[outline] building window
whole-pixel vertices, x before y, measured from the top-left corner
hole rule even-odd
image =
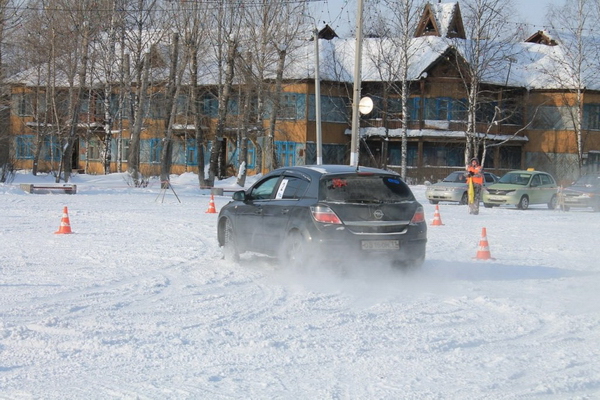
[[[297,142],[289,142],[277,141],[276,143],[275,141],[276,149],[277,162],[279,166],[294,166],[296,161],[295,157],[296,153],[296,148]]]
[[[21,116],[33,116],[33,97],[31,93],[21,93],[12,95],[13,111],[16,115]]]
[[[44,137],[42,153],[44,160],[51,161],[60,161],[62,153],[60,144],[58,138],[55,136]]]
[[[155,119],[166,118],[166,114],[167,112],[166,108],[165,95],[162,93],[156,93],[151,96],[150,101],[150,110],[149,117]]]
[[[583,111],[583,128],[591,130],[600,130],[600,104],[585,104]]]
[[[97,161],[101,160],[101,148],[102,144],[100,140],[96,139],[91,139],[88,141],[87,148],[87,159]]]
[[[327,122],[346,123],[350,120],[349,113],[349,99],[343,97],[321,96],[321,118],[322,122]],[[309,95],[309,104],[308,117],[310,121],[316,121],[315,99],[315,95]],[[296,102],[300,102],[299,98]]]
[[[256,149],[254,143],[248,139],[247,147],[246,168],[250,169],[254,169],[256,165]],[[237,168],[239,168],[239,148],[237,145],[230,154],[229,157],[230,163]]]
[[[162,145],[162,140],[160,139],[150,139],[149,142],[150,147],[149,162],[152,163],[160,163],[161,159]]]
[[[15,153],[17,159],[34,159],[34,135],[20,135],[16,137],[16,155]]]
[[[132,139],[126,139],[122,138],[118,140],[119,146],[119,155],[120,161],[127,161],[128,159],[129,148],[131,140]]]
[[[278,114],[278,118],[285,120],[297,120],[296,98],[296,94],[292,93],[283,93],[281,96],[280,109]]]
[[[423,166],[464,166],[464,148],[460,147],[454,147],[438,143],[424,143],[423,150]]]
[[[533,120],[531,125],[532,129],[549,130],[562,130],[573,129],[573,120],[571,116],[572,108],[570,107],[540,106],[532,109],[530,115],[533,115]]]
[[[424,98],[424,120],[463,121],[466,119],[466,106],[464,100],[445,97],[441,97],[437,98]],[[411,109],[411,102],[409,102],[409,111],[412,119],[418,119],[418,114],[414,111],[418,111],[418,98],[414,98],[412,106],[412,112]]]
[[[210,117],[217,117],[218,113],[218,100],[216,96],[211,93],[207,93],[203,96],[202,103],[203,114]]]
[[[186,141],[185,150],[186,154],[185,155],[185,161],[186,165],[194,166],[198,165],[198,150],[196,144],[196,140],[194,139],[187,139]]]

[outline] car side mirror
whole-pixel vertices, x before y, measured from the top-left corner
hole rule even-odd
[[[234,201],[240,201],[244,202],[246,199],[246,192],[242,190],[241,191],[237,191],[233,193],[232,197]]]

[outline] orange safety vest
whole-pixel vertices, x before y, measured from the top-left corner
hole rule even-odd
[[[469,181],[469,179],[472,180],[472,183],[475,184],[483,185],[484,181],[484,176],[482,171],[482,167],[480,166],[472,167],[474,166],[469,165],[467,169],[468,172],[472,172],[473,176],[467,178],[467,184]]]

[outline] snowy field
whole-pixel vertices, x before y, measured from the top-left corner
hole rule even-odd
[[[600,399],[600,214],[585,210],[563,212],[536,205],[525,211],[508,208],[482,209],[479,216],[468,215],[466,206],[440,204],[441,226],[430,226],[427,260],[421,270],[407,275],[380,265],[364,265],[341,274],[315,267],[301,273],[278,265],[273,259],[246,253],[238,265],[222,261],[216,238],[216,214],[208,213],[210,193],[197,188],[197,179],[192,173],[172,178],[174,191],[161,191],[157,182],[143,189],[131,189],[122,175],[72,177],[78,188],[77,195],[24,193],[19,183],[52,182],[50,178],[19,174],[12,183],[0,186],[0,399],[541,399]],[[484,226],[493,261],[474,260]],[[425,202],[425,186],[413,186],[413,190],[425,208],[428,225],[433,219],[435,207]],[[56,235],[66,205],[73,234]],[[229,196],[215,196],[217,211],[229,200]]]

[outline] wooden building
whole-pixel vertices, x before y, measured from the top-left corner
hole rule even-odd
[[[407,127],[403,131],[401,93],[396,89],[402,84],[391,71],[382,69],[382,49],[394,50],[385,38],[365,38],[363,54],[362,95],[373,98],[374,110],[361,117],[359,164],[400,170],[402,135],[407,139],[407,179],[415,183],[440,179],[453,170],[463,169],[468,102],[464,77],[468,61],[464,49],[469,45],[458,3],[428,3],[425,7],[411,43],[415,52],[407,75],[408,81]],[[494,71],[486,71],[480,85],[475,133],[485,144],[485,168],[500,175],[508,170],[532,167],[550,172],[561,181],[573,180],[582,172],[600,169],[600,84],[588,85],[580,98],[582,106],[582,130],[575,130],[572,116],[578,100],[574,86],[550,77],[541,65],[558,65],[563,45],[545,32],[537,32],[521,43],[512,43],[512,55],[498,60]],[[37,170],[54,172],[60,162],[65,136],[73,126],[66,116],[57,120],[50,115],[40,67],[11,77],[10,153],[15,168],[32,170],[34,160],[39,160]],[[274,150],[278,165],[312,164],[316,161],[315,62],[314,43],[299,46],[289,57],[290,61],[285,71],[274,138]],[[321,31],[318,47],[324,163],[346,164],[349,160],[354,39],[339,39],[328,26]],[[117,107],[109,129],[110,172],[126,171],[132,123],[129,119],[127,97],[114,88],[107,102],[102,86],[91,85],[82,91],[80,114],[75,128],[77,138],[72,163],[74,169],[82,172],[100,174],[105,172],[103,157],[107,149],[106,104]],[[200,108],[192,108],[189,83],[179,91],[174,122],[170,128],[173,142],[172,173],[198,172],[199,151],[207,164],[215,136],[218,102],[215,82],[206,82],[202,84]],[[234,96],[230,101],[220,160],[225,174],[233,175],[239,166],[240,141],[248,137],[247,169],[251,174],[265,172],[264,154],[266,135],[270,122],[269,112],[242,136],[240,120],[242,98]],[[140,169],[145,176],[158,175],[165,136],[165,87],[157,83],[149,94],[140,145]],[[54,102],[66,102],[69,89],[66,85],[53,89]],[[196,139],[198,131],[206,137],[199,147]],[[243,89],[243,82],[238,81],[236,88]]]

